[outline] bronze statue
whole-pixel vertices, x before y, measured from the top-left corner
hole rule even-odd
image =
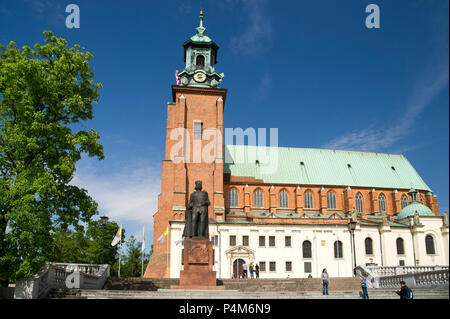
[[[187,210],[185,220],[186,221],[183,233],[183,237],[188,238],[209,238],[208,229],[208,207],[210,203],[207,192],[202,190],[202,181],[195,181],[195,191],[190,195],[190,199]]]

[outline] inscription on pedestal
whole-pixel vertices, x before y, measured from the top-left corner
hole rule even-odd
[[[188,256],[188,263],[191,264],[208,264],[209,262],[209,253],[208,249],[205,244],[201,245],[197,244],[191,250],[189,255]]]

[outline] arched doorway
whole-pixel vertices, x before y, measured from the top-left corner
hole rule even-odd
[[[243,259],[235,259],[233,263],[233,278],[239,278],[239,276],[242,276],[243,271],[243,267],[242,267],[245,262]]]
[[[239,275],[242,275],[242,266],[245,260],[247,263],[255,261],[255,256],[254,251],[247,247],[241,246],[234,246],[226,250],[226,254],[228,265],[228,275],[227,273],[228,278],[238,278]]]

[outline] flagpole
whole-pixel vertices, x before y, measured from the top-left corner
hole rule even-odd
[[[141,277],[143,277],[143,264],[145,249],[145,227],[143,227],[143,236],[142,241],[141,258]]]
[[[118,274],[118,278],[120,278],[120,274],[121,258],[121,251],[120,253],[122,243],[121,240],[121,235],[120,233],[119,248],[119,261]]]

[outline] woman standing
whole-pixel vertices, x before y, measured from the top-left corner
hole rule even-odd
[[[321,275],[322,282],[323,288],[323,295],[328,295],[328,290],[329,278],[329,274],[327,272],[326,268],[324,268]]]

